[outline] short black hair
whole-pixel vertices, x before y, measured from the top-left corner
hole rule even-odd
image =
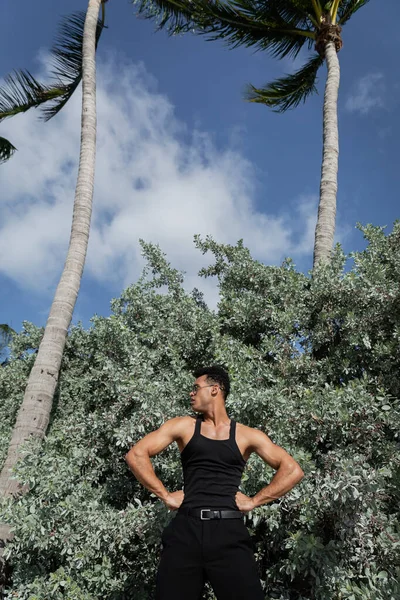
[[[219,385],[223,396],[225,401],[230,391],[230,380],[229,375],[225,367],[221,365],[212,365],[208,367],[202,367],[195,370],[193,374],[195,378],[207,375],[207,381],[215,383]]]

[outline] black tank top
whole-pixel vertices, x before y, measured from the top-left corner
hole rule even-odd
[[[238,489],[246,462],[239,449],[235,440],[236,422],[231,418],[229,439],[221,440],[210,439],[201,434],[201,425],[203,421],[203,415],[199,415],[196,421],[194,434],[181,453],[184,482],[184,500],[181,506],[185,508],[209,508],[229,510],[238,510],[235,500],[235,495]]]

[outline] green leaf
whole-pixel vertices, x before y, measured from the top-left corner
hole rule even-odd
[[[382,579],[388,579],[388,573],[385,571],[380,571],[377,576],[377,578]]]
[[[323,59],[318,54],[310,60],[298,71],[294,73],[278,79],[262,88],[257,88],[253,86],[249,86],[247,95],[247,99],[252,102],[261,103],[273,108],[278,112],[283,112],[291,108],[297,107],[300,103],[305,101],[309,95],[316,92],[316,81],[317,71],[323,63]]]

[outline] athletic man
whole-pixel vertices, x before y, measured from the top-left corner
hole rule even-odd
[[[224,404],[231,388],[228,373],[220,365],[198,369],[194,374],[196,379],[190,394],[191,407],[198,417],[185,416],[173,418],[138,442],[126,455],[127,463],[138,480],[150,491],[160,498],[170,510],[177,511],[177,515],[164,530],[162,536],[162,553],[157,575],[156,600],[197,600],[201,598],[205,580],[209,581],[218,600],[264,600],[253,552],[251,539],[242,519],[244,514],[285,494],[301,480],[304,474],[298,463],[282,448],[274,444],[263,432],[238,423],[228,417]],[[181,455],[185,489],[169,493],[156,476],[150,460],[173,442],[177,442]],[[276,470],[272,481],[252,498],[238,491],[244,466],[253,451]]]

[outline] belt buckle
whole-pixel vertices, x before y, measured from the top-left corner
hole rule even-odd
[[[203,512],[211,512],[211,509],[200,509],[200,519],[203,520],[211,520],[211,517],[205,517],[203,516]]]

